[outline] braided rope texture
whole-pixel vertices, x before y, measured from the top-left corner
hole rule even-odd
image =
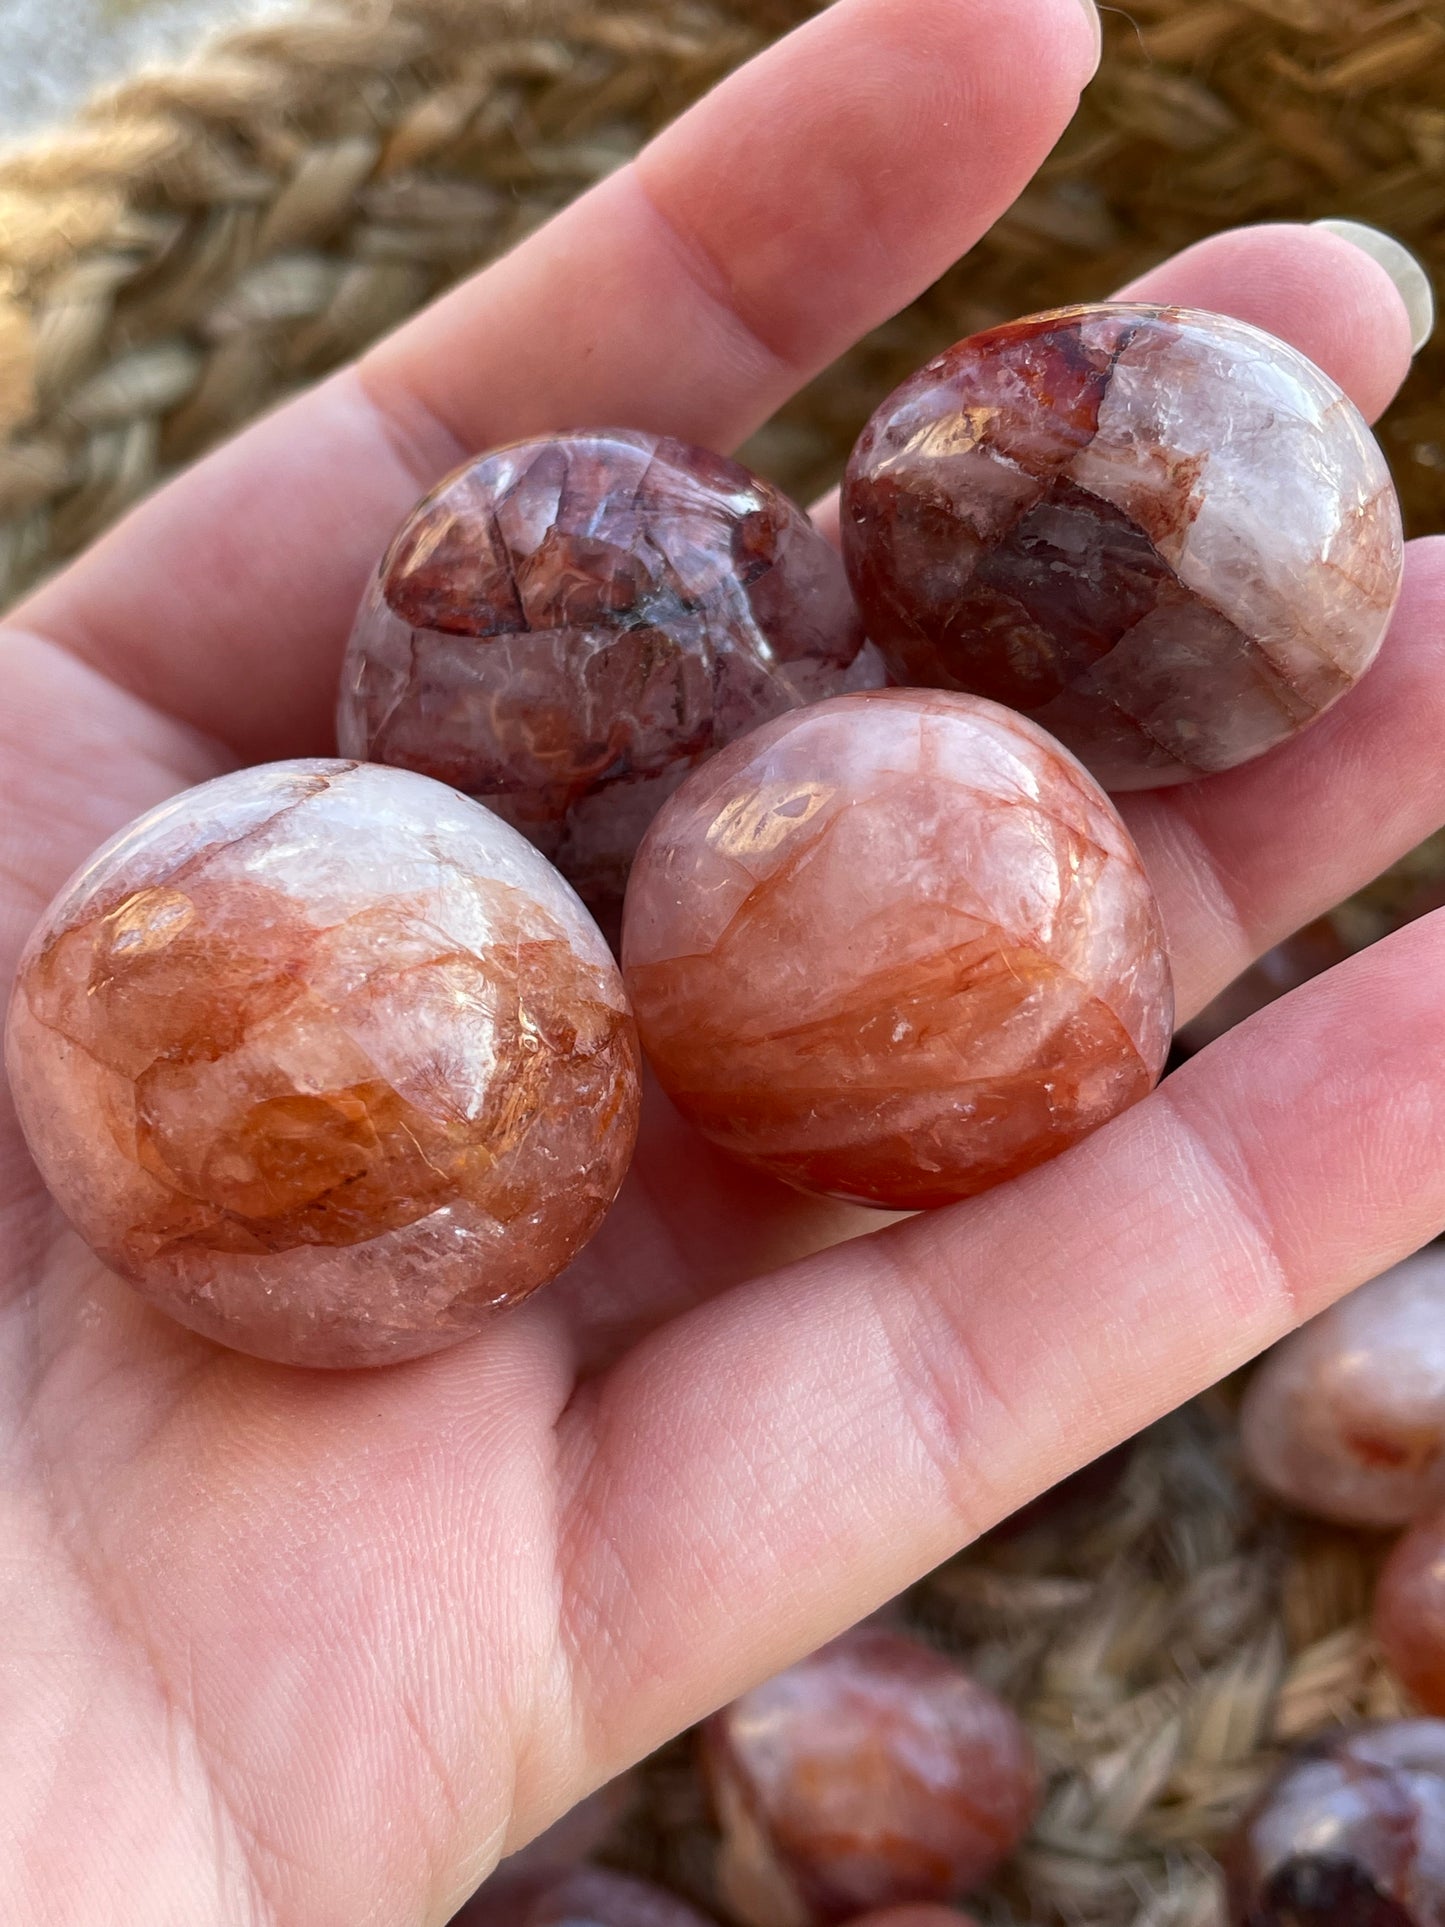
[[[440,290],[506,247],[613,166],[714,81],[814,7],[808,0],[320,0],[290,20],[232,32],[183,65],[139,75],[92,102],[69,128],[0,159],[0,604],[74,553],[166,473],[360,349]],[[1439,274],[1445,258],[1445,0],[1129,0],[1128,11],[1107,6],[1105,64],[1075,124],[1038,181],[967,262],[808,389],[751,444],[745,455],[802,495],[829,483],[875,399],[932,352],[971,329],[1063,300],[1098,295],[1199,234],[1236,221],[1346,214],[1391,227]],[[1445,348],[1426,355],[1384,431],[1415,529],[1445,526]]]

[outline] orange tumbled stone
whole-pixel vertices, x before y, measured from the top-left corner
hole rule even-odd
[[[1027,1732],[1014,1712],[956,1662],[910,1638],[876,1626],[861,1626],[734,1701],[701,1728],[700,1749],[723,1837],[717,1876],[730,1913],[748,1927],[829,1927],[877,1909],[907,1908],[897,1927],[923,1927],[935,1907],[917,1908],[973,1891],[1016,1848],[1034,1818],[1039,1796],[1039,1769]]]
[[[556,1274],[595,1230],[621,1183],[635,1138],[639,1093],[635,1035],[620,978],[602,937],[567,885],[522,836],[475,803],[413,773],[336,761],[305,761],[237,772],[162,805],[102,849],[48,910],[20,965],[6,1037],[10,1083],[28,1143],[55,1199],[96,1254],[182,1323],[243,1351],[286,1362],[335,1367],[390,1362],[448,1346]]]
[[[1026,719],[983,699],[951,692],[897,690],[841,697],[768,723],[697,770],[662,810],[638,853],[624,915],[624,967],[646,1053],[675,1104],[720,1147],[804,1189],[898,1209],[935,1206],[979,1192],[1053,1157],[1148,1093],[1165,1064],[1172,1022],[1172,990],[1160,915],[1137,853],[1112,805],[1072,756]]]

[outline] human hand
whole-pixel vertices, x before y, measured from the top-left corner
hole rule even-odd
[[[862,1615],[1047,1485],[1209,1383],[1445,1224],[1445,933],[1432,918],[1301,991],[1197,1057],[1151,1099],[1054,1164],[975,1202],[899,1224],[803,1200],[725,1165],[654,1102],[618,1209],[574,1271],[470,1345],[383,1373],[300,1374],[220,1351],[160,1318],[103,1271],[56,1218],[6,1108],[0,1150],[5,1476],[0,1515],[6,1754],[0,1773],[0,1892],[23,1927],[364,1927],[441,1921],[494,1862],[635,1756]],[[235,763],[326,751],[340,650],[368,568],[414,497],[467,453],[533,431],[614,422],[730,448],[800,384],[965,251],[1024,186],[1065,124],[1097,50],[1091,11],[1078,0],[837,0],[512,255],[165,490],[11,618],[0,739],[4,968],[71,867],[134,813]],[[1400,618],[1371,676],[1313,730],[1261,762],[1193,787],[1130,798],[1126,811],[1161,894],[1185,1017],[1257,954],[1366,880],[1445,818],[1445,544],[1416,544]],[[1205,243],[1129,292],[1230,311],[1291,339],[1377,414],[1409,363],[1409,322],[1384,271],[1332,234],[1271,227]]]

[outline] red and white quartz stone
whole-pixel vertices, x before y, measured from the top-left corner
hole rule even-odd
[[[663,809],[637,856],[624,919],[624,969],[645,1049],[662,1084],[682,1111],[720,1147],[805,1189],[897,1209],[928,1207],[971,1195],[1052,1157],[1147,1094],[1169,1050],[1173,995],[1159,912],[1138,855],[1113,806],[1073,758],[1024,717],[957,692],[896,690],[838,698],[768,724],[697,771]]]
[[[653,813],[695,764],[760,722],[843,689],[879,686],[886,678],[877,652],[866,644],[839,558],[799,508],[769,483],[710,451],[635,431],[598,431],[529,440],[477,458],[440,485],[408,519],[379,566],[355,624],[342,677],[338,724],[342,753],[421,771],[477,797],[532,839],[591,903],[605,910],[620,902],[632,854]]]
[[[1241,1408],[1241,1440],[1245,1463],[1256,1480],[1275,1496],[1307,1513],[1350,1525],[1396,1527],[1445,1502],[1445,1248],[1430,1247],[1355,1291],[1275,1347],[1251,1379]]]
[[[102,1260],[180,1322],[236,1348],[280,1361],[325,1366],[376,1365],[449,1346],[556,1274],[594,1232],[623,1179],[635,1138],[640,1091],[635,1032],[620,978],[603,937],[567,885],[522,836],[470,800],[413,773],[336,761],[305,761],[240,771],[176,798],[133,824],[83,868],[45,915],[20,965],[6,1038],[10,1085],[31,1150],[61,1209]]]
[[[1225,1853],[1233,1927],[1440,1927],[1445,1918],[1445,1720],[1409,1719],[1330,1731],[1290,1760],[1246,1817]]]
[[[941,1903],[980,1885],[1019,1842],[1034,1817],[1040,1776],[1028,1734],[1014,1713],[955,1662],[903,1635],[864,1625],[733,1702],[702,1728],[702,1755],[724,1836],[718,1877],[731,1912],[749,1927],[827,1927],[871,1910],[908,1906],[897,1927],[925,1927],[927,1909],[913,1916],[916,1903]]]
[[[1257,756],[1308,725],[1358,681],[1377,653],[1400,589],[1404,550],[1399,507],[1383,455],[1355,406],[1315,365],[1275,337],[1229,317],[1176,309],[1104,305],[1063,310],[997,328],[959,343],[902,385],[876,412],[855,448],[845,481],[842,522],[845,557],[867,626],[900,682],[981,693],[1030,715],[1079,755],[1108,790],[1148,788],[1230,768]]]
[[[1424,1516],[1400,1539],[1380,1575],[1373,1607],[1373,1629],[1378,1645],[1392,1671],[1428,1713],[1445,1715],[1445,1510]]]

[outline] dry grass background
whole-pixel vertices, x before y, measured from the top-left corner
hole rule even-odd
[[[390,8],[353,0],[232,34],[187,65],[133,79],[91,105],[62,135],[0,157],[0,602],[73,553],[159,477],[370,340],[633,152],[650,131],[810,7],[783,0],[536,0],[398,0]],[[1364,1623],[1377,1546],[1282,1517],[1239,1485],[1225,1393],[1152,1431],[1111,1490],[1064,1503],[1024,1532],[991,1540],[916,1589],[905,1610],[930,1635],[962,1650],[1024,1709],[1054,1774],[1046,1813],[1013,1878],[983,1904],[992,1917],[1197,1927],[1218,1913],[1218,1884],[1209,1851],[1284,1743],[1342,1716],[1395,1710],[1400,1697],[1372,1654]],[[1445,0],[1133,0],[1106,10],[1107,58],[1074,126],[1034,187],[965,264],[815,383],[751,444],[750,458],[803,495],[830,482],[874,400],[929,353],[979,324],[1107,289],[1204,232],[1242,220],[1347,214],[1390,227],[1439,275],[1445,266]],[[613,1847],[614,1856],[708,1898],[711,1840],[684,1748],[672,1748],[645,1770],[646,1800]],[[1383,432],[1416,531],[1445,526],[1445,341],[1428,351]],[[1434,893],[1438,847],[1371,892],[1351,914],[1361,940]]]

